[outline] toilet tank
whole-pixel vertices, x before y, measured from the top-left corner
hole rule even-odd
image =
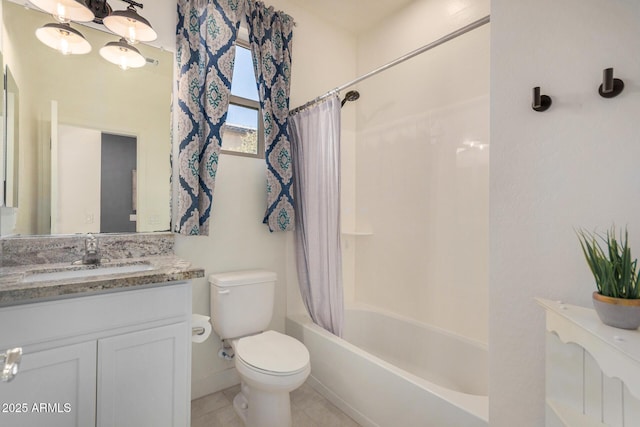
[[[249,270],[223,273],[210,275],[209,280],[211,294],[210,298],[211,318],[213,329],[221,339],[232,339],[261,332],[267,329],[272,317],[274,302],[275,285],[277,277],[274,272],[263,270]]]

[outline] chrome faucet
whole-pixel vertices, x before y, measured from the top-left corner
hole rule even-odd
[[[0,353],[0,362],[5,363],[0,372],[0,381],[4,382],[8,382],[12,381],[18,372],[20,363],[22,359],[22,355],[23,351],[21,347],[10,349],[3,353]]]
[[[89,233],[85,241],[85,253],[82,259],[82,264],[99,264],[101,260],[98,249],[98,242],[96,237]]]

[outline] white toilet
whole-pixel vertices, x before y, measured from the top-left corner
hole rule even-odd
[[[249,270],[209,275],[209,281],[211,288],[211,319],[214,330],[220,338],[230,343],[235,353],[235,366],[242,381],[241,391],[234,399],[234,408],[247,427],[288,427],[292,426],[289,393],[304,383],[310,372],[309,353],[305,346],[296,339],[272,330],[266,330],[271,320],[273,310],[276,274],[266,270]]]

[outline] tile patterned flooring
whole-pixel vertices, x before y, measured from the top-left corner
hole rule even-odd
[[[299,388],[291,393],[291,403],[293,423],[293,427],[360,427],[357,423],[334,405],[305,383]],[[234,397],[239,391],[239,385],[219,392],[191,401],[191,427],[244,427],[241,420],[234,411],[232,403]]]

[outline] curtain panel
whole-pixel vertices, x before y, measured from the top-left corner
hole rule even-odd
[[[234,44],[236,39],[242,10],[238,0],[178,0],[177,44],[176,49],[178,95],[176,113],[178,149],[178,183],[176,228],[180,234],[195,235],[208,235],[217,167],[221,145],[222,129],[227,115],[235,52]]]
[[[296,244],[296,262],[300,291],[305,305],[313,321],[320,326],[338,336],[342,336],[344,312],[343,294],[340,215],[340,111],[341,103],[337,95],[301,111],[290,117],[289,123],[292,141],[292,150],[295,166],[294,171],[296,214],[295,240]]]
[[[293,203],[292,159],[288,127],[292,40],[293,19],[285,13],[277,11],[261,2],[253,0],[246,0],[245,12],[249,30],[249,36],[257,83],[260,103],[264,123],[265,155],[267,166],[267,208],[263,222],[268,225],[270,231],[286,231],[293,230],[295,226],[295,217]]]
[[[254,0],[178,0],[177,45],[176,49],[177,69],[176,137],[178,142],[177,167],[176,232],[189,235],[208,235],[210,218],[214,197],[215,180],[222,140],[222,130],[227,116],[235,55],[235,45],[240,19],[244,11],[249,28],[249,35],[264,127],[265,153],[267,168],[267,208],[263,221],[272,232],[293,230],[295,221],[293,194],[291,151],[287,126],[289,109],[292,31],[295,21],[289,16]]]

